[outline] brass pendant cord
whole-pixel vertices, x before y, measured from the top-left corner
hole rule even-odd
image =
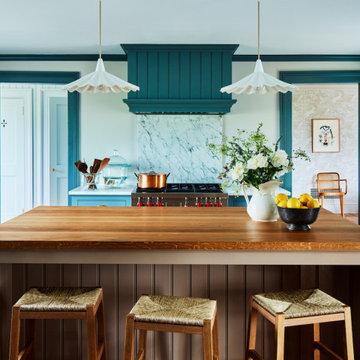
[[[260,60],[260,0],[258,0],[258,60]]]
[[[101,0],[99,0],[99,58],[102,58],[101,49]]]

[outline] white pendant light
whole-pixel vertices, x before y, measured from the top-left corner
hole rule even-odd
[[[77,91],[81,93],[84,92],[94,93],[99,92],[107,93],[111,92],[118,93],[122,91],[126,92],[133,91],[138,91],[141,89],[139,87],[123,80],[105,71],[105,67],[102,59],[101,48],[101,0],[99,0],[99,58],[97,62],[96,71],[86,75],[75,81],[64,86],[64,90],[71,92]]]
[[[261,60],[260,59],[260,0],[258,0],[258,58],[256,62],[255,68],[253,73],[245,77],[237,82],[227,86],[221,88],[221,92],[240,94],[260,94],[273,93],[280,92],[285,93],[289,91],[295,91],[299,89],[296,86],[282,81],[264,72]]]

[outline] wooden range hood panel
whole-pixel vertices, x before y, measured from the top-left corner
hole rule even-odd
[[[130,92],[124,102],[128,105],[131,112],[139,114],[144,113],[200,113],[221,114],[229,112],[232,105],[237,101],[232,99],[231,94],[221,94],[220,88],[232,82],[232,56],[239,45],[158,45],[128,44],[122,46],[128,57],[128,81],[139,86],[141,91],[135,92]]]

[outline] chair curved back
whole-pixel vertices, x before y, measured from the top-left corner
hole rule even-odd
[[[324,191],[326,190],[335,191],[339,191],[341,190],[340,183],[340,175],[336,172],[323,172],[317,174],[317,187],[318,192]]]

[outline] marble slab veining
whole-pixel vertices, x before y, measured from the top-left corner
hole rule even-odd
[[[147,172],[152,170],[156,172],[171,173],[167,182],[220,182],[217,178],[222,166],[221,158],[211,153],[207,146],[208,143],[220,143],[222,136],[222,118],[218,115],[157,115],[137,115],[138,127],[138,167],[140,172]]]

